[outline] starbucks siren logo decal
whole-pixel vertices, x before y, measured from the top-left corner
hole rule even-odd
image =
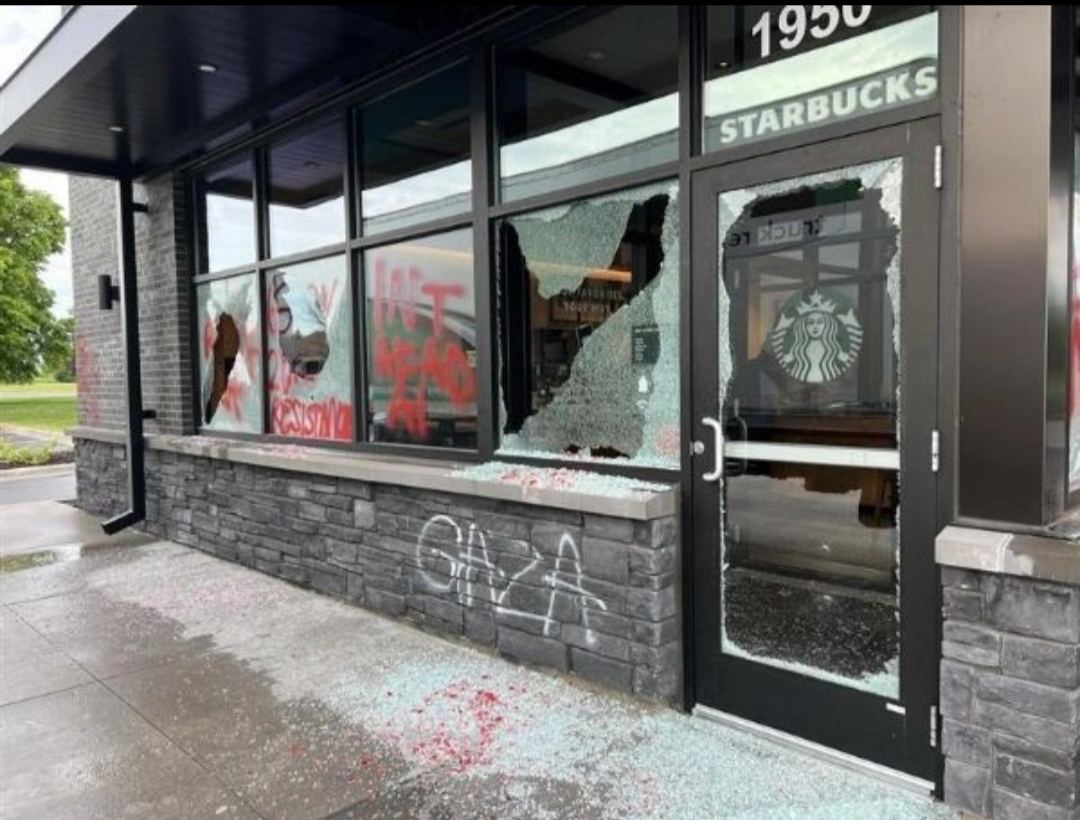
[[[831,290],[812,288],[797,293],[788,299],[782,307],[770,336],[771,351],[783,370],[797,380],[809,383],[825,383],[842,376],[857,359],[862,344],[863,332],[852,305],[843,295]]]

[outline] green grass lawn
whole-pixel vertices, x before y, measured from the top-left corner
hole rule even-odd
[[[58,432],[76,424],[76,397],[73,389],[69,395],[21,397],[10,397],[5,394],[0,394],[0,424]]]
[[[21,384],[0,383],[0,400],[22,396],[44,396],[75,397],[77,388],[75,382],[67,383],[58,382],[52,377],[42,377],[29,383]]]

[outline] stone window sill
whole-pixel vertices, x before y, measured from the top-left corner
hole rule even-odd
[[[1076,585],[1080,584],[1080,544],[1056,538],[1022,533],[1014,533],[959,526],[946,526],[935,539],[935,552],[937,563],[946,566]]]
[[[213,437],[146,434],[145,439],[147,448],[270,468],[452,493],[643,521],[675,515],[678,508],[677,485],[664,486],[622,480],[622,486],[604,490],[573,488],[575,477],[590,478],[596,486],[596,475],[585,471],[548,470],[549,475],[560,477],[559,486],[542,486],[545,468],[519,468],[507,464],[507,475],[527,472],[533,480],[527,483],[514,480],[471,476],[467,466],[302,446],[232,440]],[[126,443],[126,433],[122,430],[76,426],[68,431],[73,439],[86,439],[121,444]]]

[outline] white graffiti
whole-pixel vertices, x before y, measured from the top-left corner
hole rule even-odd
[[[510,576],[491,559],[485,532],[472,521],[465,532],[453,517],[440,514],[428,519],[417,538],[416,555],[419,578],[429,591],[444,595],[454,595],[459,603],[469,607],[485,599],[496,612],[542,622],[543,635],[551,635],[558,624],[556,610],[559,596],[575,597],[580,601],[586,642],[594,644],[597,638],[590,624],[591,612],[607,610],[607,604],[584,586],[581,560],[577,544],[569,533],[562,533],[552,569],[546,569],[543,555],[530,546],[530,562]],[[547,611],[542,615],[509,606],[514,592],[531,581],[532,586],[542,586],[548,590]],[[452,543],[454,555],[442,548]]]

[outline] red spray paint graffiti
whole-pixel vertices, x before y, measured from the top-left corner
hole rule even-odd
[[[353,408],[351,403],[332,398],[321,401],[308,400],[289,396],[276,396],[271,399],[271,414],[272,430],[277,434],[290,436],[340,440],[348,440],[352,439],[353,417]]]
[[[252,385],[233,376],[236,366],[230,369],[218,406],[238,420],[242,420],[244,401]],[[261,343],[256,328],[247,322],[239,322],[239,355],[243,360],[248,374],[256,374],[259,363]],[[203,324],[201,338],[203,360],[214,367],[214,349],[217,338],[219,317],[207,317]],[[203,390],[210,389],[208,383]]]
[[[283,435],[331,440],[351,440],[353,436],[353,404],[339,395],[316,399],[310,392],[321,386],[326,392],[347,393],[348,385],[335,385],[328,383],[328,375],[321,368],[311,373],[297,372],[282,348],[282,337],[294,332],[294,316],[286,294],[289,288],[283,276],[274,276],[268,284],[267,325],[270,343],[267,358],[267,373],[270,403],[271,432]],[[325,345],[325,324],[338,308],[341,280],[335,279],[328,283],[310,283],[306,289],[306,297],[324,323],[322,330]]]
[[[97,355],[85,337],[79,337],[76,341],[76,376],[79,401],[84,422],[92,426],[100,423],[100,412],[99,401],[97,393],[101,382],[101,374]]]
[[[446,304],[448,299],[464,297],[466,291],[460,283],[424,282],[419,268],[388,267],[384,259],[375,261],[373,366],[375,378],[391,382],[391,393],[387,406],[387,427],[404,431],[415,439],[426,440],[430,434],[428,410],[429,390],[433,388],[443,392],[456,412],[465,409],[476,396],[476,376],[460,341],[446,334]],[[422,300],[430,304],[430,331],[422,342],[403,338],[404,334],[421,334],[418,305]],[[390,329],[396,319],[398,333]]]

